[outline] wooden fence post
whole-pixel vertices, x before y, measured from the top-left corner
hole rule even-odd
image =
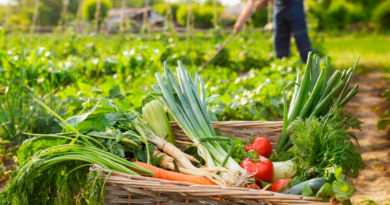
[[[96,33],[99,33],[99,29],[100,31],[99,26],[100,14],[101,4],[101,0],[97,0],[95,15],[95,21]]]
[[[67,24],[67,10],[69,9],[67,9],[69,2],[69,0],[63,0],[63,9],[61,19],[61,23],[60,30],[62,31],[66,30]]]
[[[187,15],[186,27],[187,33],[187,39],[191,38],[190,37],[191,23],[192,7],[192,0],[188,0]]]
[[[124,24],[125,14],[126,0],[122,0],[121,7],[121,14],[120,19],[121,17],[120,22],[120,32],[122,33],[124,30]]]
[[[76,18],[76,31],[78,32],[82,32],[80,23],[82,19],[82,12],[83,4],[83,0],[80,0],[77,11]]]
[[[39,0],[35,0],[34,11],[32,22],[31,28],[30,29],[30,33],[33,33],[35,29],[38,16],[39,10]]]
[[[218,29],[219,25],[218,27],[218,18],[217,20],[218,16],[218,9],[217,0],[213,0],[213,12],[214,10],[213,15],[213,17],[214,29]]]

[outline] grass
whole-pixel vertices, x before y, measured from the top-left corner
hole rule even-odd
[[[358,70],[363,73],[367,72],[371,69],[390,69],[390,37],[382,35],[361,35],[347,34],[340,37],[330,36],[325,37],[324,40],[323,46],[327,54],[332,57],[332,63],[336,68],[340,69],[344,69],[353,65],[359,55],[361,57],[359,63]]]

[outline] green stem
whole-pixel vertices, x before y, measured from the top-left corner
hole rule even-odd
[[[221,167],[224,167],[226,164],[229,158],[232,154],[234,150],[235,144],[234,139],[233,139],[229,137],[223,137],[219,136],[217,137],[203,137],[199,139],[201,142],[212,141],[210,142],[217,141],[224,141],[231,142],[231,149],[230,147],[229,151],[225,157],[221,165]]]
[[[88,138],[92,140],[96,143],[100,145],[105,150],[107,150],[107,148],[97,140],[93,138],[91,138],[87,136],[82,135],[81,133],[67,122],[55,112],[50,108],[47,106],[42,102],[36,98],[33,100],[37,102],[42,106],[48,111],[51,113],[58,119],[62,122],[74,132],[83,139],[86,143],[92,147],[96,147],[85,138]]]

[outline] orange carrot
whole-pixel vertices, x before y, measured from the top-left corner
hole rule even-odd
[[[151,171],[153,171],[153,178],[165,179],[166,180],[177,181],[188,182],[201,185],[217,185],[205,177],[197,176],[187,175],[171,171],[164,170],[151,165],[149,165],[145,163],[136,161],[137,162],[132,162],[135,164]]]
[[[188,182],[201,185],[217,185],[205,177],[197,176],[195,176],[187,175],[175,172],[164,170],[159,168],[155,170],[152,177],[155,178],[165,179],[168,180],[177,181]]]
[[[147,164],[142,162],[136,161],[134,161],[133,164],[135,164],[139,166],[144,168],[153,172],[157,169],[158,169],[158,168],[152,165]]]

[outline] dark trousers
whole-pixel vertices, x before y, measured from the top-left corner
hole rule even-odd
[[[276,57],[280,58],[289,56],[290,50],[290,46],[291,32],[293,35],[300,54],[301,60],[305,63],[307,60],[308,52],[312,50],[310,42],[307,31],[304,9],[302,0],[290,0],[285,3],[281,3],[277,1],[275,2],[273,18],[274,30],[274,46],[276,53]]]

